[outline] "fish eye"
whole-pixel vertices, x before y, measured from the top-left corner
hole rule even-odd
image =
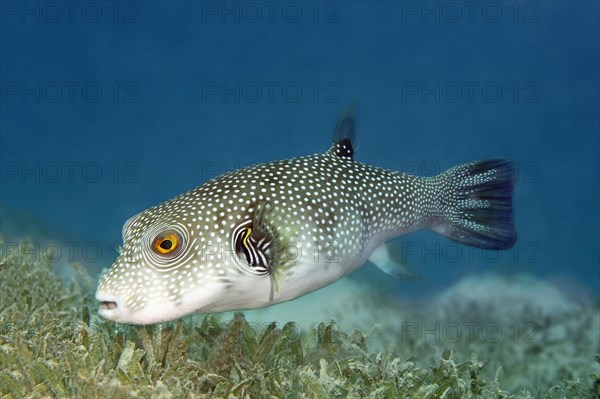
[[[177,232],[172,231],[168,231],[158,234],[153,242],[152,247],[155,252],[160,255],[167,255],[172,254],[178,250],[181,246],[182,240],[180,236]]]

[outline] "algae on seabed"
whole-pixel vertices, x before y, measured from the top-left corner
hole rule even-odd
[[[369,353],[364,335],[357,329],[348,334],[340,332],[333,321],[318,324],[317,329],[302,332],[293,321],[281,327],[273,323],[261,327],[247,322],[242,313],[225,323],[216,315],[206,315],[200,324],[194,324],[193,319],[144,327],[120,325],[96,317],[93,282],[81,267],[76,267],[78,277],[66,283],[53,273],[50,263],[33,258],[26,242],[16,250],[7,251],[1,244],[0,266],[0,398],[122,398],[133,397],[156,398],[479,398],[599,398],[600,384],[598,375],[583,376],[582,380],[559,382],[546,392],[533,394],[526,392],[511,394],[501,389],[500,377],[487,381],[480,376],[486,364],[474,354],[467,362],[458,363],[449,349],[429,368],[418,368],[412,359],[402,360],[395,356],[393,347],[382,353]]]

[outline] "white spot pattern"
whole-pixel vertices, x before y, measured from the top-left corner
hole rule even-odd
[[[184,296],[200,291],[207,284],[220,284],[227,295],[248,296],[256,308],[267,304],[256,300],[257,295],[251,292],[253,283],[238,287],[243,279],[264,279],[270,276],[252,274],[235,255],[230,239],[236,227],[251,220],[260,204],[267,204],[271,211],[268,216],[278,236],[288,238],[298,252],[298,258],[281,269],[281,289],[285,290],[292,281],[296,297],[327,284],[358,267],[375,247],[387,239],[424,226],[432,226],[449,222],[457,226],[450,237],[459,240],[468,238],[468,231],[491,236],[497,232],[480,220],[505,221],[507,236],[497,235],[498,240],[514,240],[511,211],[504,199],[484,200],[476,195],[479,188],[500,178],[508,181],[511,170],[505,162],[472,163],[459,166],[433,178],[418,177],[367,165],[351,159],[352,148],[344,144],[335,144],[327,153],[256,165],[220,176],[170,200],[142,212],[128,220],[123,227],[124,246],[114,265],[102,278],[97,291],[104,297],[117,297],[122,299],[120,306],[134,312],[143,309],[150,300],[169,303],[178,307]],[[176,231],[181,238],[183,247],[177,256],[162,258],[153,251],[152,242],[166,230]],[[501,204],[501,217],[494,219],[485,212],[496,209]],[[204,304],[196,308],[211,309]],[[334,257],[336,262],[323,261]],[[485,171],[480,165],[492,168]]]
[[[342,260],[360,257],[369,239],[380,234],[411,229],[422,222],[428,208],[421,205],[433,202],[428,199],[430,187],[426,179],[370,166],[336,154],[339,149],[335,145],[326,153],[257,165],[225,174],[174,198],[140,213],[127,221],[124,227],[124,244],[120,256],[101,282],[99,290],[127,295],[126,307],[133,309],[143,308],[148,297],[177,302],[186,291],[200,289],[207,280],[217,280],[227,284],[235,284],[235,276],[242,273],[227,254],[220,246],[227,245],[234,227],[252,218],[253,208],[258,201],[264,201],[275,208],[278,225],[284,234],[292,234],[295,245],[307,253],[321,251],[325,255],[335,252]],[[162,230],[176,225],[186,233],[188,250],[175,260],[162,264],[150,255],[153,236]]]

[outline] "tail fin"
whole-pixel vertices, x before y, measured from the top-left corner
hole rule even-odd
[[[512,197],[514,182],[514,168],[510,160],[498,159],[491,159],[461,165],[451,168],[437,177],[442,186],[443,193],[441,198],[442,216],[443,224],[433,229],[453,240],[468,245],[485,249],[510,249],[514,244],[517,236],[514,227],[512,207]]]

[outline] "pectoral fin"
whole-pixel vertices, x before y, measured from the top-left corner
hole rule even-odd
[[[387,274],[397,278],[413,280],[418,280],[423,278],[411,271],[402,260],[401,254],[398,248],[384,243],[375,249],[371,254],[368,259],[371,262],[381,270]]]
[[[259,201],[256,206],[252,224],[255,228],[256,240],[259,245],[267,245],[263,243],[269,243],[268,248],[264,251],[268,254],[264,257],[268,260],[269,265],[267,269],[271,282],[270,301],[273,301],[274,293],[279,291],[279,285],[282,278],[286,271],[296,262],[296,258],[289,256],[289,251],[292,246],[292,239],[295,232],[286,227],[281,224],[281,217],[277,217],[275,208],[271,205],[263,201]],[[260,237],[266,237],[265,241]]]

